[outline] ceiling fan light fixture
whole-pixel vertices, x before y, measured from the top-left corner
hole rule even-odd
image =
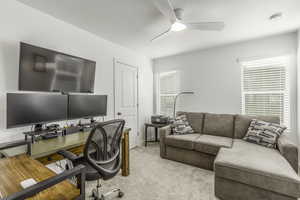
[[[270,18],[268,19],[272,21],[281,19],[283,16],[284,15],[280,12],[278,12],[273,14],[269,17]]]
[[[176,32],[181,31],[187,28],[186,25],[180,22],[177,21],[173,23],[171,27],[171,31],[172,31]]]

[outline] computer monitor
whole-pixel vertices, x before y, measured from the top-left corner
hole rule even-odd
[[[69,101],[68,118],[71,119],[86,118],[90,118],[98,116],[106,116],[107,114],[107,95],[69,95]]]
[[[29,93],[7,93],[7,128],[21,127],[22,126],[40,124],[63,120],[67,119],[68,99],[68,95],[53,94]]]

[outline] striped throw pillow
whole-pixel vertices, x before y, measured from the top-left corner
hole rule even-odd
[[[181,115],[177,116],[172,125],[172,133],[175,135],[180,135],[194,133],[194,131],[190,125],[187,119],[186,115],[182,114],[184,115]]]
[[[244,140],[249,142],[254,143],[270,148],[277,148],[277,141],[286,128],[285,126],[282,126],[278,124],[263,121],[255,119],[254,118],[251,122],[249,127],[247,133],[243,139]]]

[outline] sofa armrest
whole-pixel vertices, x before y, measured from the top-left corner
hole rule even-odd
[[[171,134],[171,126],[169,125],[165,127],[159,129],[160,143],[160,156],[163,158],[165,158],[166,152],[165,137]]]
[[[298,148],[294,143],[290,141],[286,134],[285,133],[279,137],[277,144],[278,144],[278,148],[280,152],[290,164],[297,173],[298,173]]]
[[[159,129],[159,132],[160,138],[163,138],[171,134],[171,126],[169,125],[167,126],[166,126],[162,128]]]

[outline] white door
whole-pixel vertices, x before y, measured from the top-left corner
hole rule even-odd
[[[114,97],[115,101],[114,113],[116,118],[124,119],[126,122],[125,126],[131,128],[129,140],[130,144],[130,148],[135,147],[137,143],[138,119],[138,97],[137,99],[138,91],[138,72],[137,68],[121,62],[115,60],[114,65],[114,70],[115,78],[114,76],[115,89],[115,93]]]

